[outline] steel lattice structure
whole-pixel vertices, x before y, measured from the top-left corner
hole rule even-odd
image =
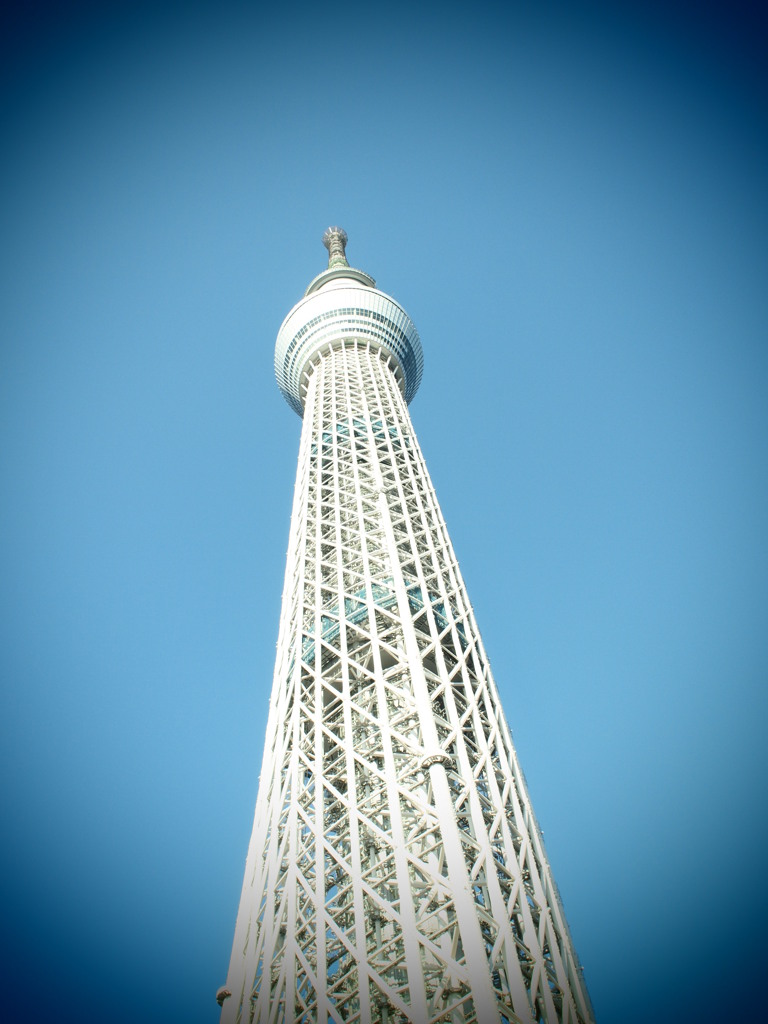
[[[593,1021],[591,1006],[470,603],[406,406],[421,380],[421,345],[413,324],[399,305],[345,261],[345,233],[328,229],[329,268],[315,280],[281,327],[275,352],[278,384],[303,421],[275,675],[260,787],[227,985],[219,991],[223,1024],[374,1024],[483,1024]]]

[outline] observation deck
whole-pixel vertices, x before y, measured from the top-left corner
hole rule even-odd
[[[323,241],[329,251],[329,267],[311,282],[304,296],[288,314],[278,332],[275,354],[275,372],[278,386],[291,407],[302,417],[309,377],[315,364],[325,352],[353,341],[363,342],[389,356],[400,389],[409,404],[421,383],[423,356],[417,329],[400,304],[376,288],[374,278],[349,266],[345,257],[346,232],[336,227],[326,230]]]

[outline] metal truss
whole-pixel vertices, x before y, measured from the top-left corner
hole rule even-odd
[[[350,337],[328,346],[316,357],[308,380],[275,676],[260,786],[227,986],[220,994],[223,1024],[438,1024],[587,1023],[592,1011],[524,782],[448,533],[415,436],[392,357],[373,341]]]

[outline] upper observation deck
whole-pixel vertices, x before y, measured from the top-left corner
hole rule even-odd
[[[400,388],[407,402],[412,400],[420,384],[423,366],[423,355],[417,329],[400,304],[376,288],[374,278],[349,266],[344,253],[348,235],[341,229],[333,226],[324,233],[323,242],[329,251],[328,268],[311,282],[304,296],[287,315],[278,333],[275,354],[275,372],[278,385],[289,404],[302,417],[308,380],[314,365],[323,353],[351,341],[365,342],[389,356]]]

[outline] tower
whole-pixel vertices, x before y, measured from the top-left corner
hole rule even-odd
[[[227,984],[218,992],[223,1024],[470,1024],[584,1024],[593,1020],[591,1006],[475,619],[407,409],[421,381],[422,351],[416,328],[401,306],[345,260],[346,233],[330,227],[322,239],[329,251],[328,268],[315,279],[280,327],[274,356],[278,386],[303,421],[273,689],[258,798]]]

